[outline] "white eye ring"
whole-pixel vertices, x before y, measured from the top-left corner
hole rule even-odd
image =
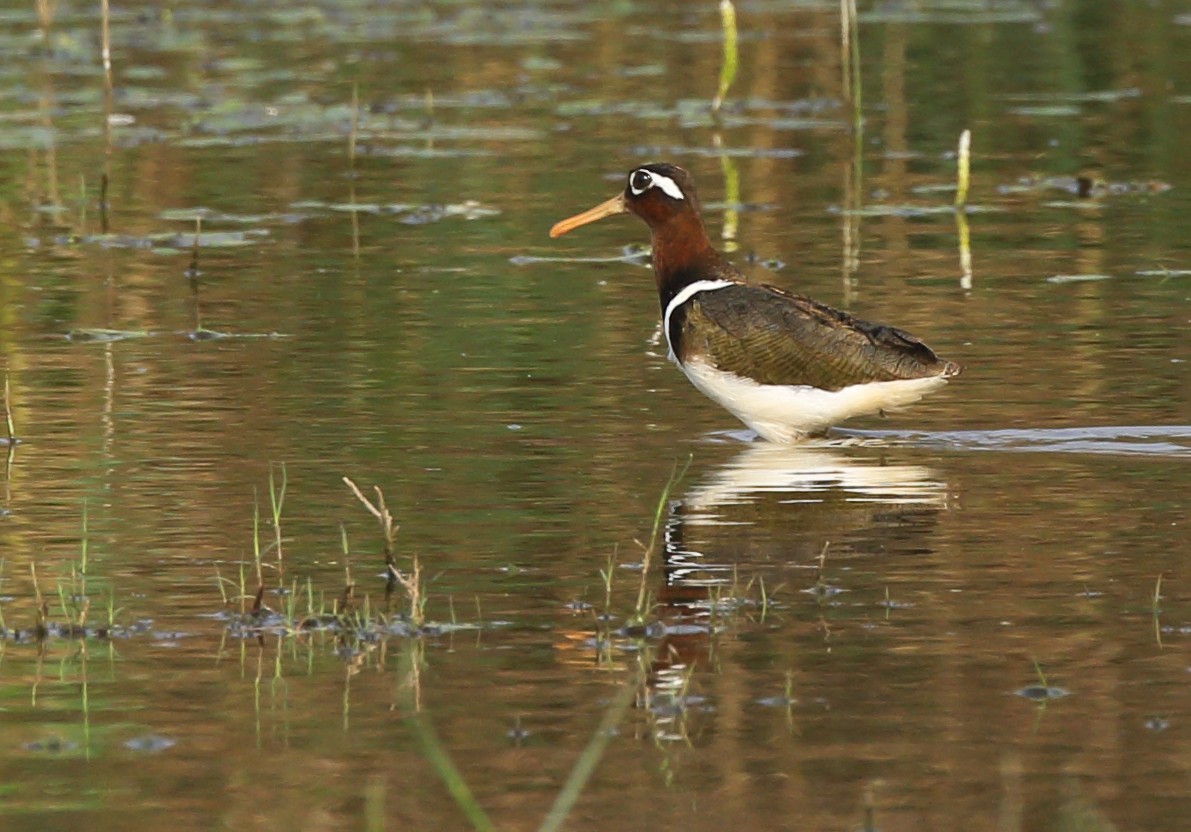
[[[672,178],[646,169],[642,168],[634,171],[629,175],[629,189],[633,195],[639,196],[651,187],[657,187],[673,199],[684,200],[685,197],[681,189]],[[649,180],[647,185],[640,188],[634,183],[640,173]]]

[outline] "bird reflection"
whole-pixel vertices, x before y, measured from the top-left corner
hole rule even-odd
[[[765,443],[751,446],[709,473],[670,505],[665,531],[662,585],[657,591],[655,612],[664,624],[664,642],[656,654],[655,672],[668,666],[700,661],[717,618],[738,609],[754,614],[760,607],[758,581],[766,582],[769,594],[784,581],[784,598],[798,589],[814,590],[820,555],[830,546],[832,564],[877,556],[920,555],[931,550],[929,538],[948,502],[948,485],[925,465],[890,460],[870,448],[851,448],[835,445],[789,447]]]

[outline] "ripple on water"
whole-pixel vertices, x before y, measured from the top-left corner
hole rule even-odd
[[[835,431],[841,436],[880,440],[899,446],[954,450],[986,450],[1016,452],[1041,452],[1155,456],[1191,458],[1191,425],[1106,426],[1047,429],[1009,429],[917,432],[909,431],[876,431],[843,429]]]

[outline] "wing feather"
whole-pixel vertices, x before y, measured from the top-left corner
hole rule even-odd
[[[686,306],[680,322],[680,359],[701,356],[718,368],[767,384],[806,385],[833,391],[855,384],[958,374],[959,365],[939,359],[932,350],[914,336],[896,328],[871,323],[802,296],[790,294],[773,287],[742,284],[696,294]]]

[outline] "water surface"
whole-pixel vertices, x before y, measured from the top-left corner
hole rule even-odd
[[[1191,487],[1191,164],[1191,18],[1181,4],[861,3],[861,131],[843,94],[837,3],[740,3],[740,72],[719,120],[711,118],[722,39],[716,3],[620,2],[113,6],[111,90],[105,90],[98,7],[9,5],[0,12],[0,210],[0,342],[18,438],[2,490],[0,828],[131,829],[168,822],[177,829],[469,828],[410,729],[413,696],[498,828],[535,828],[623,684],[642,683],[568,823],[574,829],[1184,829],[1191,812],[1187,502]],[[645,226],[619,217],[551,242],[549,225],[614,194],[632,165],[656,157],[683,163],[697,176],[709,230],[750,276],[915,332],[966,372],[910,414],[855,422],[828,441],[790,450],[759,445],[666,362],[651,275],[639,254]],[[398,566],[421,557],[431,635],[357,638],[236,626],[241,601],[220,596],[252,563],[258,514],[270,605],[337,602],[350,575],[359,612],[384,607],[379,528],[341,480],[381,486],[396,517]],[[657,505],[672,471],[686,470],[661,505],[658,556],[646,574],[651,627],[629,628]],[[974,137],[970,211],[956,221],[954,150],[962,129]],[[280,573],[269,495],[285,469]],[[58,629],[85,604],[89,638]],[[38,592],[45,600],[52,637],[37,639]]]

